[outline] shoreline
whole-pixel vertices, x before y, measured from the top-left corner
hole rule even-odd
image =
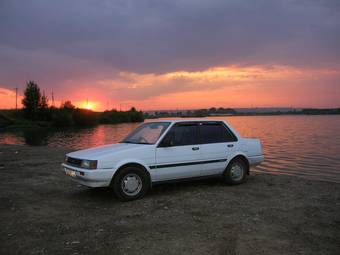
[[[279,114],[271,113],[268,114],[264,113],[260,113],[252,114],[249,113],[245,114],[231,114],[233,115],[225,114],[214,115],[200,116],[171,116],[145,117],[143,122],[127,122],[105,123],[100,123],[93,125],[71,126],[55,126],[51,125],[51,122],[41,121],[30,121],[26,120],[26,121],[8,125],[6,126],[0,126],[0,131],[4,132],[8,132],[25,131],[31,129],[58,130],[65,130],[93,128],[102,125],[114,125],[134,123],[142,123],[148,120],[162,119],[175,118],[181,119],[200,118],[208,118],[231,117],[264,117],[283,116],[281,117],[288,116],[340,116],[340,113],[328,114],[320,113],[316,114],[288,113],[277,113]]]
[[[271,172],[259,170],[255,168],[251,170],[253,173],[270,175],[277,176],[285,176],[297,178],[301,178],[308,181],[314,181],[338,184],[340,185],[340,182],[336,180],[324,179],[320,179],[316,177],[312,177],[307,175],[300,175],[283,172]],[[57,147],[46,145],[28,145],[24,143],[20,144],[8,144],[0,143],[0,149],[1,151],[1,147],[8,146],[12,147],[13,146],[17,146],[18,149],[26,147],[29,147],[33,149],[36,148],[48,148],[54,150],[59,150],[65,152],[65,153],[77,150],[81,150],[82,148],[77,149],[64,147]],[[102,124],[105,125],[111,125],[109,124]],[[0,162],[0,168],[2,164]]]
[[[224,114],[216,115],[196,116],[167,116],[149,117],[144,119],[146,120],[150,119],[151,120],[155,119],[178,118],[200,118],[219,117],[247,117],[266,116],[340,116],[340,111],[339,113],[335,113],[331,114],[327,113],[327,114],[322,113],[314,114],[309,114],[295,113],[297,114],[291,113],[277,113],[279,114],[271,113],[269,114],[263,113],[249,114],[251,113],[243,114]]]
[[[0,253],[5,254],[34,253],[86,253],[137,254],[142,250],[147,254],[171,253],[223,254],[337,254],[340,248],[340,184],[286,176],[252,172],[246,183],[236,186],[226,186],[216,179],[156,186],[144,199],[126,203],[119,202],[109,189],[90,189],[78,185],[65,177],[59,167],[68,149],[41,146],[33,147],[22,145],[0,145],[0,156],[2,165],[0,169],[0,216]]]
[[[183,115],[179,116],[154,116],[148,115],[150,116],[144,116],[144,121],[139,122],[133,121],[126,121],[107,123],[98,123],[91,125],[82,125],[76,126],[78,125],[64,126],[53,126],[50,121],[34,121],[23,119],[11,121],[15,123],[12,124],[0,126],[0,131],[7,132],[21,130],[36,128],[49,129],[70,129],[74,128],[75,129],[90,128],[95,127],[99,125],[112,125],[132,123],[142,123],[146,120],[162,119],[171,118],[184,118],[182,119],[191,118],[198,118],[231,117],[240,117],[273,116],[340,116],[340,111],[335,113],[291,113],[287,112],[273,113],[247,113],[225,114],[216,114],[200,116],[187,116]],[[1,116],[1,108],[0,110],[0,118]]]

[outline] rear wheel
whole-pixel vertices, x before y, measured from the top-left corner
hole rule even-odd
[[[144,170],[137,167],[126,167],[118,172],[113,181],[113,187],[115,195],[122,201],[128,201],[137,199],[141,198],[146,194],[150,187],[150,179],[148,175]]]
[[[245,161],[244,160],[240,158],[235,158],[237,159],[232,160],[227,167],[223,175],[223,177],[224,181],[228,184],[234,185],[242,183],[246,180],[247,173],[248,171],[248,167]]]

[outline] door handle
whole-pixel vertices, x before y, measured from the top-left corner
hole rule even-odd
[[[229,145],[226,146],[230,148],[234,147],[234,145],[233,144],[229,144]]]
[[[199,150],[199,147],[192,147],[192,150],[197,151],[195,150]]]

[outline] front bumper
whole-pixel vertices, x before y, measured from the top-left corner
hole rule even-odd
[[[65,174],[69,173],[68,177],[72,179],[74,181],[82,185],[89,187],[107,187],[110,185],[112,178],[114,174],[114,169],[85,169],[72,166],[71,166],[64,163],[60,166],[62,166],[62,170]],[[69,175],[72,174],[71,176]]]

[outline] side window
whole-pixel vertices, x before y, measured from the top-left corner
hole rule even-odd
[[[200,127],[200,132],[201,142],[204,143],[217,143],[232,142],[237,140],[235,136],[222,124],[214,123],[213,124],[207,123],[203,123]]]
[[[167,135],[171,136],[171,145],[174,146],[194,145],[199,143],[198,138],[198,126],[196,125],[191,125],[187,124],[189,125],[177,125],[173,127],[172,128]]]

